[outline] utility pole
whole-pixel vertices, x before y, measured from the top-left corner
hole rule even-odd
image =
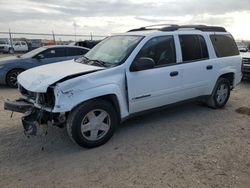
[[[74,20],[73,24],[75,36],[75,43],[76,41],[76,29],[77,25],[75,21]]]
[[[55,35],[53,29],[52,32],[54,44],[56,44]]]
[[[92,31],[90,34],[90,40],[92,41],[93,40]]]
[[[11,33],[10,27],[9,29],[9,37],[11,48],[13,48],[12,38]]]

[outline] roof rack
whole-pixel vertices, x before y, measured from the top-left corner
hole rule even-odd
[[[176,27],[179,25],[169,24],[157,24],[155,25],[151,25],[143,27],[130,30],[128,32],[138,31],[151,30],[159,30],[163,28],[172,27]]]
[[[178,25],[162,24],[158,24],[160,25],[155,25],[143,27],[135,29],[130,30],[127,32],[140,31],[151,30],[168,31],[175,31],[181,29],[194,29],[202,31],[215,32],[226,32],[226,29],[222,27],[215,26],[199,25]],[[155,26],[166,26],[164,27],[158,28]]]

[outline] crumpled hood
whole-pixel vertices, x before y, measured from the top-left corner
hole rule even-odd
[[[89,65],[78,63],[73,60],[68,60],[70,61],[64,61],[47,65],[41,66],[27,70],[22,73],[18,76],[18,82],[26,89],[33,92],[46,92],[48,87],[58,81],[66,77],[71,76],[77,74],[85,73],[103,69],[105,68],[101,67]]]

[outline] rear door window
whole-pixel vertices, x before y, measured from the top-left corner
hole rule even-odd
[[[48,49],[42,53],[44,56],[44,58],[51,58],[60,57],[64,57],[66,56],[66,52],[65,48],[51,48],[49,49]]]
[[[239,55],[239,52],[236,44],[232,36],[230,35],[210,35],[210,38],[214,47],[215,52],[218,58],[219,57],[225,57]]]
[[[205,40],[202,35],[179,35],[179,38],[182,52],[182,56],[183,62],[193,61],[197,61],[207,59],[209,58],[207,47]]]
[[[76,56],[85,55],[83,54],[87,53],[88,50],[79,48],[67,48],[67,56]]]

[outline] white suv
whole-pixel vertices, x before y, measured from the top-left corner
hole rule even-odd
[[[113,134],[118,123],[140,112],[193,98],[202,97],[211,108],[222,108],[228,100],[231,91],[240,81],[242,76],[241,69],[242,60],[233,37],[224,28],[218,27],[196,25],[180,26],[174,25],[160,28],[146,27],[132,30],[126,33],[115,35],[105,39],[86,54],[82,58],[30,69],[18,75],[19,89],[23,97],[16,101],[5,101],[5,109],[25,113],[22,119],[26,134],[36,135],[36,124],[47,123],[62,127],[66,126],[70,137],[79,145],[85,147],[95,147],[103,144],[109,140]]]
[[[12,47],[10,43],[5,44],[3,50],[5,52],[11,53],[12,54],[16,52],[27,52],[28,50],[28,46],[26,42],[22,41],[15,41],[12,43]]]

